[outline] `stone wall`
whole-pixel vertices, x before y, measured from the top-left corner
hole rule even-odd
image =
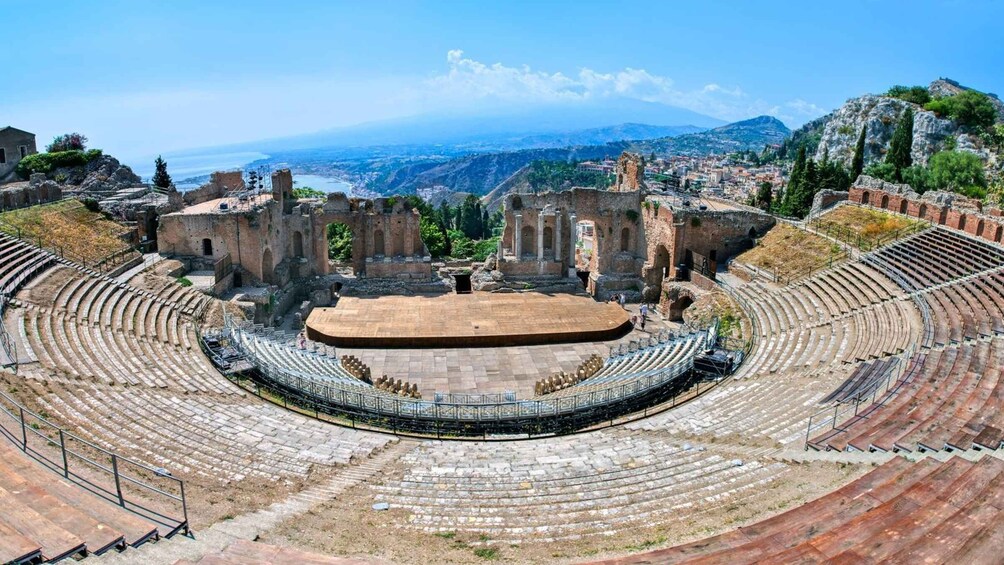
[[[216,199],[223,197],[228,191],[243,189],[245,185],[241,171],[229,171],[225,172],[215,172],[211,174],[209,182],[195,189],[183,193],[184,204],[189,206]]]
[[[848,192],[844,191],[836,191],[835,190],[821,190],[815,194],[810,212],[810,216],[814,216],[836,204],[848,200]]]
[[[57,182],[45,180],[45,174],[33,174],[30,183],[16,183],[10,186],[0,189],[0,210],[10,210],[58,201],[63,197],[61,186]]]

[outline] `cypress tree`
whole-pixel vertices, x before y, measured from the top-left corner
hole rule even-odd
[[[913,134],[914,116],[913,109],[908,107],[895,130],[890,144],[890,148],[886,158],[886,162],[892,164],[895,168],[895,178],[898,182],[902,180],[902,171],[912,165],[912,159],[911,155]]]
[[[805,180],[806,160],[806,150],[804,145],[800,145],[795,162],[793,166],[787,187],[784,193],[784,198],[782,202],[780,211],[782,215],[791,216],[797,215],[797,202]]]
[[[152,178],[152,181],[155,186],[166,189],[170,187],[172,183],[172,179],[167,172],[167,167],[166,162],[165,162],[160,155],[155,161],[155,172]]]
[[[851,167],[851,176],[855,179],[862,174],[864,165],[864,153],[866,138],[867,124],[862,126],[861,132],[856,145]]]

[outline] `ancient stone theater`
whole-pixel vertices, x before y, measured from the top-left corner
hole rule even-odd
[[[623,155],[610,188],[505,195],[497,248],[483,260],[432,258],[423,236],[421,211],[407,198],[297,197],[290,171],[217,173],[196,191],[149,195],[162,201],[115,220],[97,217],[71,232],[83,242],[73,252],[6,222],[84,215],[85,204],[59,193],[51,204],[12,200],[0,237],[1,374],[0,408],[0,563],[34,563],[72,559],[98,563],[507,563],[1000,562],[1004,521],[1004,410],[1004,254],[1001,210],[962,197],[859,178],[849,192],[820,194],[807,221],[792,221],[731,201],[665,191],[645,179],[642,157]],[[109,238],[138,247],[92,255]],[[344,256],[332,256],[333,236],[351,242]]]

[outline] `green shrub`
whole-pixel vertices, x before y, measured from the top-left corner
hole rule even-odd
[[[89,197],[83,199],[81,201],[86,209],[90,211],[95,213],[100,212],[100,206],[98,200]]]
[[[27,156],[18,163],[16,170],[19,177],[26,179],[33,173],[49,173],[56,168],[84,166],[102,155],[101,150],[94,149],[86,151],[75,150],[52,153],[40,153]]]
[[[890,97],[901,99],[905,101],[921,105],[924,105],[931,101],[931,97],[927,88],[922,86],[914,86],[910,87],[899,85],[895,85],[885,94]]]
[[[492,237],[475,243],[475,248],[473,258],[476,261],[485,261],[489,255],[496,252],[497,250],[500,237]]]
[[[924,105],[925,110],[931,111],[941,117],[948,117],[963,126],[987,130],[992,127],[996,119],[996,111],[988,96],[976,91],[968,90],[952,96],[937,98]]]
[[[193,284],[191,280],[186,277],[179,277],[177,280],[178,284],[182,286],[183,287],[191,287]]]
[[[638,212],[634,210],[627,210],[625,214],[627,218],[631,221],[635,223],[637,223],[639,216]]]
[[[305,198],[325,198],[327,194],[322,191],[309,187],[301,187],[297,188],[294,188],[292,192],[293,196],[298,199]]]

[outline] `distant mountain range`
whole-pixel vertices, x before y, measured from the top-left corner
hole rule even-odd
[[[701,155],[750,150],[761,151],[765,145],[780,144],[791,132],[783,123],[773,117],[763,116],[699,132],[647,140],[618,141],[597,145],[579,145],[561,148],[529,149],[463,156],[443,162],[427,162],[408,165],[386,173],[370,182],[369,189],[386,194],[406,194],[433,187],[444,187],[449,190],[483,195],[487,194],[534,160],[590,160],[617,156],[625,150],[648,154],[667,155]]]

